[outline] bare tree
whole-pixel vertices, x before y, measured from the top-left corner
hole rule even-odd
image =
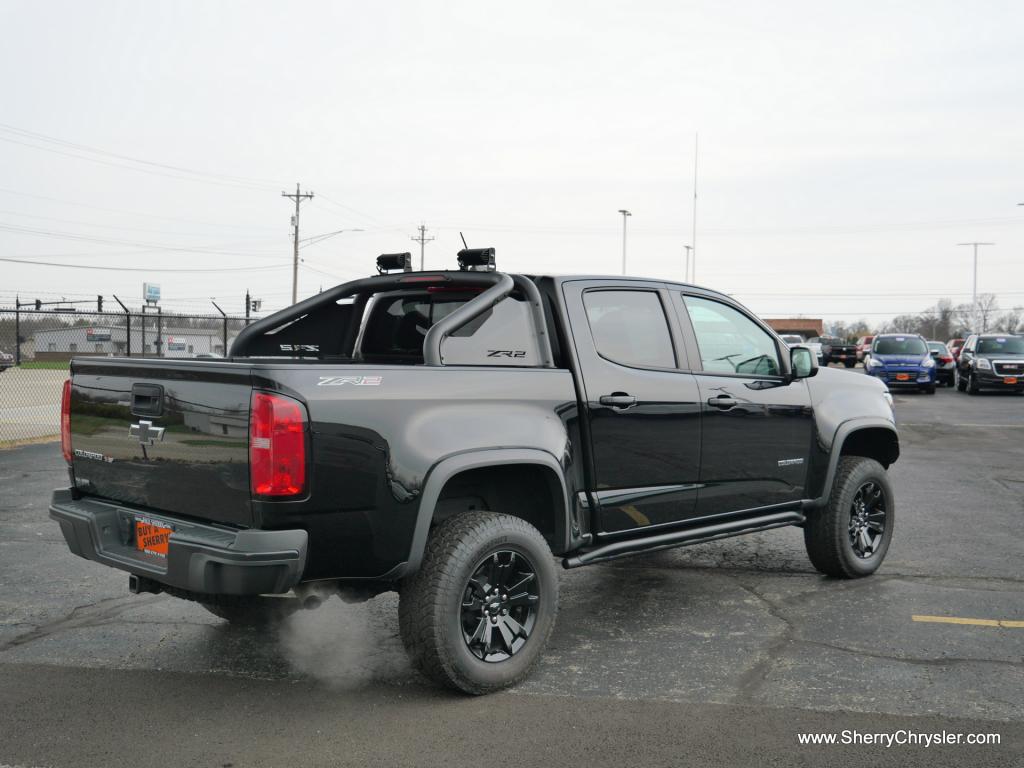
[[[996,319],[993,325],[995,330],[1011,334],[1024,333],[1024,307],[1017,306],[1012,309],[1005,312]]]
[[[994,294],[987,293],[985,294],[979,294],[977,298],[977,315],[981,333],[985,333],[993,323],[999,310],[997,298]]]

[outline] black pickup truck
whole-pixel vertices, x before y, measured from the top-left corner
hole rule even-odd
[[[467,692],[486,693],[522,680],[541,653],[556,618],[559,582],[554,554],[565,568],[785,526],[802,526],[810,561],[823,573],[852,579],[877,570],[893,536],[894,498],[886,469],[900,454],[890,396],[881,382],[818,367],[808,348],[788,348],[767,325],[729,297],[710,290],[652,279],[512,275],[494,271],[492,249],[459,252],[460,271],[386,271],[406,260],[381,257],[381,274],[341,285],[246,327],[223,360],[77,358],[62,402],[62,446],[72,483],[54,493],[50,509],[73,553],[128,572],[132,592],[163,592],[198,602],[230,621],[248,622],[274,615],[283,605],[310,607],[329,594],[355,600],[398,589],[400,634],[413,660],[427,676]]]
[[[826,365],[833,363],[843,363],[845,367],[850,368],[854,367],[858,361],[857,350],[857,345],[834,336],[823,336],[810,339],[810,343],[820,344],[821,350],[821,360]]]

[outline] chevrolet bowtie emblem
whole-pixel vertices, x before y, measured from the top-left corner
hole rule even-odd
[[[144,446],[148,445],[152,445],[156,442],[163,440],[165,428],[161,427],[154,427],[151,421],[141,420],[138,424],[131,424],[129,430],[129,436],[138,438],[140,445]]]

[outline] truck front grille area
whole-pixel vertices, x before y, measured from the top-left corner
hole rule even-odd
[[[1002,376],[1024,376],[1024,361],[995,361],[993,364],[995,374]]]

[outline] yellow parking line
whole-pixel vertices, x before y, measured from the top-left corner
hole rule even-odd
[[[915,622],[938,623],[944,623],[962,625],[984,626],[1008,628],[1024,628],[1024,621],[1010,620],[982,619],[939,616],[917,615],[913,615],[911,619]]]
[[[618,508],[622,511],[634,521],[639,526],[646,526],[650,525],[650,521],[648,517],[641,512],[633,505],[627,505]]]

